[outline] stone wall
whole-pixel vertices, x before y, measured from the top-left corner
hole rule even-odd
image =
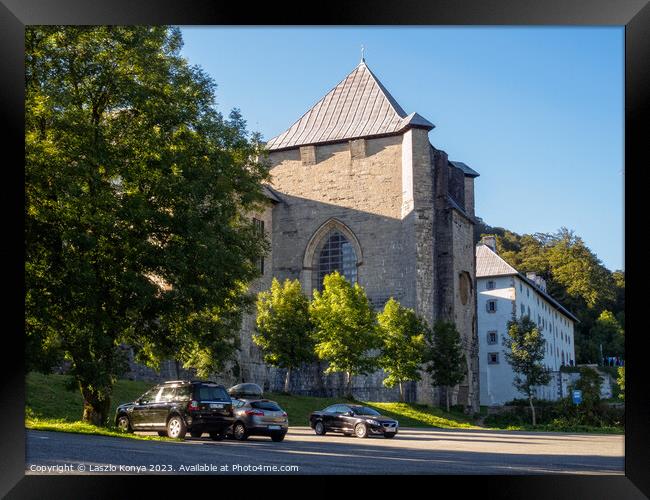
[[[478,394],[477,359],[472,350],[475,336],[475,289],[467,304],[457,304],[457,278],[460,272],[468,272],[473,285],[475,275],[472,224],[450,208],[448,200],[450,170],[446,154],[431,147],[426,129],[413,128],[400,135],[270,152],[272,186],[281,201],[266,210],[261,216],[274,250],[267,256],[264,276],[252,286],[252,293],[269,288],[272,277],[299,279],[306,293],[311,296],[313,257],[318,247],[318,239],[331,227],[338,227],[353,244],[357,257],[357,279],[378,311],[391,296],[407,307],[413,308],[432,325],[438,317],[456,321],[468,351],[470,377],[454,394],[454,402],[471,404]],[[266,390],[282,391],[285,371],[266,366],[259,349],[252,341],[255,325],[254,313],[244,317],[241,333],[241,349],[236,360],[223,375],[214,375],[216,380],[227,385],[243,382],[255,382]],[[326,396],[343,395],[343,374],[324,375],[325,364],[316,363],[292,373],[291,388],[293,393]],[[382,401],[398,400],[398,388],[388,389],[383,386],[384,372],[378,371],[370,375],[353,378],[353,395],[360,399]],[[406,400],[437,404],[441,394],[432,388],[426,372],[421,382],[406,384]],[[465,194],[456,178],[457,196],[464,202]]]
[[[476,301],[476,262],[473,240],[473,221],[457,210],[452,209],[451,217],[452,225],[452,246],[454,269],[454,321],[461,337],[468,365],[466,380],[461,383],[458,391],[456,404],[469,405],[474,413],[479,411],[479,371],[478,360],[479,348],[477,332]],[[469,290],[465,297],[460,285],[464,275],[469,280]]]

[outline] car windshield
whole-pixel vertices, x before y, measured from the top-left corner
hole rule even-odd
[[[226,401],[230,403],[231,399],[224,388],[216,385],[200,385],[197,389],[197,398],[201,401]]]
[[[375,410],[371,408],[365,407],[351,407],[351,408],[356,415],[361,415],[378,416],[381,414]]]
[[[278,404],[272,401],[254,401],[256,402],[251,402],[251,407],[258,409],[270,411],[282,411],[282,410],[278,405]]]

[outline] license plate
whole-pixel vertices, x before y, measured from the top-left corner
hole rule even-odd
[[[210,408],[217,409],[222,409],[224,407],[223,404],[219,404],[213,403],[214,404],[210,404]]]
[[[282,427],[279,425],[269,425],[268,428],[270,430],[280,430]]]

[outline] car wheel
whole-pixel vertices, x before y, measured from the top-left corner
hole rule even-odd
[[[368,430],[365,424],[361,423],[360,423],[355,426],[355,435],[359,438],[366,438],[368,435]]]
[[[131,425],[130,420],[127,415],[123,414],[118,417],[116,423],[117,428],[122,432],[129,432],[129,433],[133,432],[133,429]]]
[[[212,432],[210,433],[209,434],[211,439],[216,441],[220,441],[224,439],[226,437],[226,433],[224,432]]]
[[[185,437],[187,430],[184,420],[178,415],[174,415],[168,420],[167,427],[167,435],[171,438],[182,439]]]
[[[283,441],[285,437],[285,433],[275,433],[270,435],[273,442],[279,442]]]
[[[324,424],[320,421],[319,421],[315,423],[314,428],[316,434],[319,435],[324,435],[326,434],[326,430]]]
[[[167,431],[158,431],[158,436],[163,437],[167,437]]]
[[[386,438],[391,439],[389,438],[394,438],[396,434],[394,433],[385,433],[384,436]]]
[[[243,423],[240,422],[236,424],[235,425],[233,429],[233,434],[235,439],[241,441],[245,440],[248,438],[248,434],[245,427]]]
[[[202,436],[203,432],[197,431],[191,431],[190,434],[193,438],[200,438]]]

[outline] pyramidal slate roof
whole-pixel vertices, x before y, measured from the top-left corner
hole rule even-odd
[[[431,130],[435,126],[417,113],[407,114],[362,60],[356,68],[343,80],[331,90],[286,131],[268,141],[266,147],[270,150],[288,149],[303,145],[333,142],[363,137],[392,134],[399,132],[409,127],[419,127]]]
[[[509,275],[517,275],[520,273],[500,257],[489,247],[483,244],[478,244],[476,247],[476,278]]]

